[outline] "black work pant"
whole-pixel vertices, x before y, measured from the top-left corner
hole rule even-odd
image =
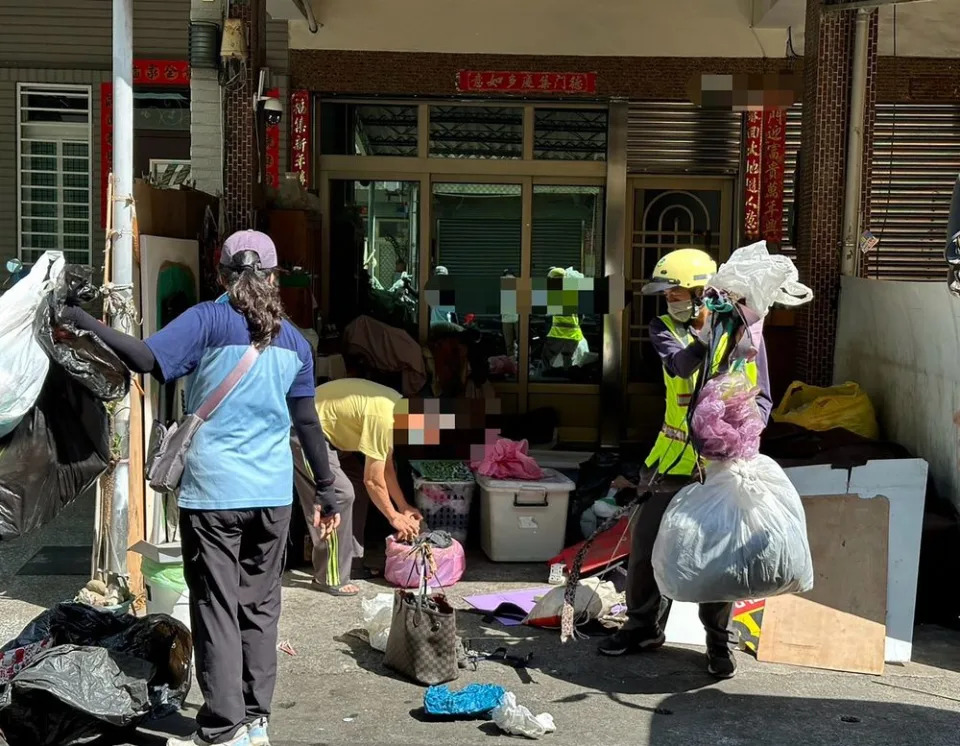
[[[688,480],[684,478],[668,477],[655,486],[655,490],[637,510],[632,519],[632,542],[628,565],[628,573],[626,595],[628,619],[624,629],[647,631],[653,636],[665,629],[670,610],[671,601],[662,596],[655,580],[652,564],[653,547],[665,512],[671,501]],[[706,643],[709,649],[716,650],[729,648],[731,642],[729,626],[733,603],[719,603],[704,603],[699,605],[699,617],[706,630]]]
[[[190,611],[197,678],[205,701],[197,717],[200,737],[211,744],[230,740],[243,725],[269,715],[276,681],[278,623],[281,607],[281,581],[292,506],[243,510],[179,511],[185,577],[190,593]]]

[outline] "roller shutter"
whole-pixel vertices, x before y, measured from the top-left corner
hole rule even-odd
[[[633,102],[629,106],[627,154],[628,169],[631,173],[650,174],[732,175],[738,173],[741,155],[742,117],[741,113],[703,110],[689,103],[677,102]]]

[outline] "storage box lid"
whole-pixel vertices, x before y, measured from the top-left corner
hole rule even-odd
[[[543,472],[544,476],[538,480],[503,480],[495,479],[479,474],[475,475],[478,482],[484,489],[509,490],[515,491],[523,488],[538,487],[544,488],[549,491],[572,491],[575,487],[574,483],[561,473],[553,469],[545,468]]]

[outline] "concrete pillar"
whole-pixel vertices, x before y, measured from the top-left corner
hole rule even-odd
[[[226,223],[225,233],[255,227],[256,211],[262,204],[263,190],[257,173],[263,173],[264,153],[263,133],[257,128],[253,105],[260,68],[264,65],[266,35],[265,31],[266,13],[264,0],[231,0],[229,17],[243,20],[248,33],[248,58],[244,74],[224,91],[225,98],[223,135],[224,147],[224,199]]]
[[[797,368],[799,378],[815,386],[832,384],[843,236],[844,192],[851,75],[856,17],[855,11],[823,12],[824,0],[807,0],[804,63],[803,121],[801,139],[797,261],[801,279],[814,290],[814,301],[804,307],[798,318]],[[875,103],[877,17],[874,11],[870,21],[867,74],[867,115],[865,119],[865,164],[869,164]],[[860,202],[865,209],[870,205],[867,189]],[[869,166],[864,168],[864,183],[869,184]]]

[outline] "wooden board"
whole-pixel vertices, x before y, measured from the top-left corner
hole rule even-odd
[[[143,432],[143,400],[138,387],[139,376],[134,376],[135,383],[131,386],[130,397],[129,493],[128,535],[127,546],[131,547],[145,538],[146,527],[145,512],[145,498]],[[135,552],[127,551],[127,560],[130,582],[130,588],[134,595],[138,597],[146,593],[141,570],[141,555]]]
[[[200,276],[199,243],[195,241],[140,235],[141,263],[137,278],[142,318],[142,334],[145,339],[173,319],[163,317],[168,300],[175,299],[178,293],[183,296],[178,309],[169,315],[175,316],[198,301]],[[157,516],[162,514],[163,497],[145,485],[144,509],[146,528],[145,539],[162,544],[168,540],[166,528]],[[143,402],[142,451],[147,453],[153,423],[160,407],[162,386],[150,375],[144,379],[145,396]]]
[[[865,499],[852,495],[803,498],[815,577],[815,587],[807,594],[780,596],[766,600],[757,658],[762,661],[878,675],[883,673],[886,630],[887,565],[889,522],[889,500],[881,496]]]

